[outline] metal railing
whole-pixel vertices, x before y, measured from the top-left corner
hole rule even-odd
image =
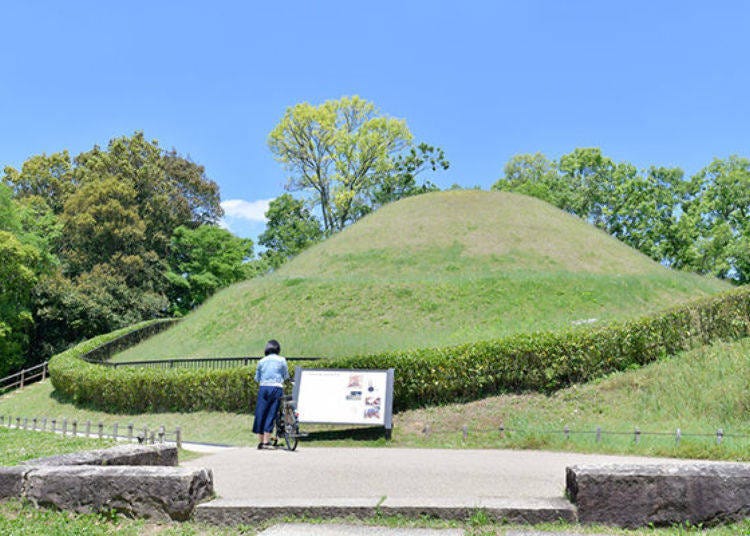
[[[208,358],[191,359],[187,358],[173,359],[151,360],[120,362],[110,362],[106,361],[97,364],[114,368],[136,366],[150,368],[164,369],[177,368],[200,368],[223,369],[246,366],[252,361],[259,361],[263,357],[249,356],[242,357],[230,357]],[[326,359],[322,357],[286,357],[287,361],[314,361]]]
[[[23,388],[24,386],[34,382],[43,380],[48,376],[47,361],[40,364],[10,375],[1,379],[0,380],[0,393],[8,391],[14,388]]]

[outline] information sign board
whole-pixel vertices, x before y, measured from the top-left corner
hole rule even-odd
[[[394,369],[381,370],[339,369],[319,369],[296,367],[293,397],[299,414],[299,423],[334,424],[349,424],[379,426],[384,426],[386,430],[386,437],[390,437],[392,426],[393,388]]]

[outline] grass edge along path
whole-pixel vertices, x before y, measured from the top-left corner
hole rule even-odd
[[[623,529],[598,525],[587,526],[567,523],[548,523],[531,526],[506,524],[492,519],[481,508],[473,512],[469,518],[462,521],[436,519],[425,517],[415,519],[398,516],[377,515],[367,519],[344,518],[325,519],[301,517],[282,517],[265,521],[256,525],[214,526],[189,521],[160,523],[129,519],[116,514],[77,514],[46,509],[37,509],[27,502],[16,500],[0,501],[0,534],[11,534],[15,536],[60,536],[74,534],[78,536],[139,536],[143,534],[166,536],[253,536],[272,526],[281,523],[303,523],[307,525],[347,525],[384,528],[393,530],[403,528],[462,529],[466,536],[503,536],[508,532],[536,530],[552,534],[592,534],[612,536],[686,536],[696,534],[711,536],[731,536],[750,533],[750,520],[709,528],[698,526],[679,526],[659,528]]]

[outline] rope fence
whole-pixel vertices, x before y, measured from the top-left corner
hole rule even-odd
[[[36,417],[32,418],[7,416],[0,415],[0,426],[12,429],[57,433],[65,437],[77,437],[107,439],[143,444],[154,444],[175,443],[178,448],[182,448],[182,431],[180,426],[169,432],[163,425],[155,429],[150,429],[146,426],[136,428],[132,422],[122,427],[117,423],[107,426],[102,421],[95,424],[90,421],[80,422],[74,419],[69,421],[67,418],[59,419],[44,417],[40,418]]]
[[[631,436],[635,445],[639,444],[644,436],[651,436],[670,437],[674,438],[675,444],[679,445],[683,438],[714,438],[717,445],[721,445],[725,439],[750,439],[750,434],[725,433],[722,428],[717,429],[715,433],[697,433],[683,432],[679,427],[673,432],[651,431],[644,431],[637,427],[630,431],[619,431],[603,430],[600,426],[593,430],[573,430],[566,426],[561,430],[557,429],[534,429],[508,428],[501,424],[495,429],[470,429],[466,424],[459,429],[434,429],[431,424],[426,424],[421,431],[423,437],[428,438],[434,435],[450,435],[461,433],[464,440],[468,439],[470,435],[479,435],[491,433],[497,433],[500,439],[506,439],[506,434],[563,435],[567,442],[575,435],[594,435],[596,443],[601,443],[604,436]]]
[[[173,430],[167,430],[163,425],[151,430],[147,426],[137,427],[130,423],[122,427],[118,422],[107,426],[103,422],[93,423],[89,420],[83,421],[64,419],[31,418],[0,415],[0,426],[13,429],[58,433],[65,437],[103,438],[146,444],[175,443],[178,448],[182,448],[183,440],[181,427],[177,427]],[[574,430],[566,426],[562,429],[530,429],[507,427],[502,424],[494,428],[471,429],[467,424],[459,428],[436,428],[427,423],[421,430],[422,437],[428,439],[433,436],[441,436],[461,434],[464,441],[468,440],[470,436],[482,436],[495,433],[502,440],[507,438],[509,434],[546,435],[562,435],[567,442],[574,436],[594,436],[596,444],[602,443],[606,436],[630,437],[635,445],[640,444],[643,438],[649,436],[673,438],[675,445],[679,446],[682,440],[688,438],[697,438],[712,439],[717,446],[724,444],[725,440],[750,440],[750,434],[726,433],[721,427],[713,433],[702,433],[684,432],[679,428],[672,432],[656,431],[645,431],[637,427],[630,431],[604,430],[598,426],[593,430]]]

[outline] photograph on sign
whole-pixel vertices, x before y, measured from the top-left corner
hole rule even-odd
[[[387,392],[387,371],[351,370],[325,370],[303,369],[301,373],[297,398],[297,406],[300,422],[315,423],[338,423],[372,425],[385,425],[385,407]]]

